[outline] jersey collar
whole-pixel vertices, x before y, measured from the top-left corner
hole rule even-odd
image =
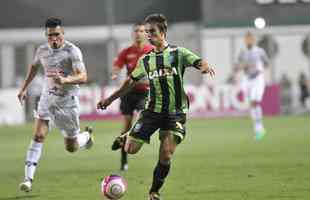
[[[167,43],[163,50],[159,51],[156,52],[154,47],[152,51],[156,54],[160,54],[163,53],[166,49],[170,47],[170,44]]]

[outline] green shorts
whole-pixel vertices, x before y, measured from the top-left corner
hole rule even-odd
[[[159,129],[159,134],[161,134],[161,131],[171,131],[175,136],[177,143],[179,143],[185,138],[186,132],[185,126],[186,120],[186,114],[182,113],[178,114],[164,113],[158,113],[147,110],[143,110],[140,115],[139,118],[132,128],[129,135],[135,139],[142,142],[150,143],[150,139],[153,134]]]

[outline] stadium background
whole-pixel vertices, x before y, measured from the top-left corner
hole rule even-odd
[[[132,23],[143,20],[147,14],[157,12],[165,14],[169,21],[168,39],[171,43],[187,47],[206,58],[215,66],[217,76],[214,80],[206,79],[193,69],[186,72],[186,86],[192,98],[191,115],[201,118],[189,120],[189,128],[192,133],[177,155],[176,164],[184,166],[174,170],[168,188],[164,190],[168,199],[309,199],[309,150],[308,145],[310,129],[309,122],[309,97],[303,102],[299,99],[302,94],[301,85],[305,85],[309,91],[310,59],[310,0],[168,0],[101,0],[85,1],[81,0],[51,1],[11,0],[0,2],[0,152],[11,152],[0,156],[0,178],[0,200],[19,199],[99,199],[97,184],[100,178],[118,167],[118,155],[109,151],[109,146],[122,124],[117,120],[109,121],[110,118],[119,117],[117,101],[108,111],[100,112],[95,111],[95,104],[101,95],[105,95],[119,85],[120,81],[111,81],[109,77],[112,62],[119,49],[130,44],[130,33]],[[70,156],[64,153],[62,141],[58,134],[52,134],[46,147],[46,158],[42,162],[37,183],[40,190],[25,196],[17,192],[17,185],[22,175],[24,154],[32,131],[32,110],[39,95],[43,77],[36,78],[30,90],[30,95],[26,107],[21,107],[18,103],[16,96],[19,87],[26,74],[27,66],[32,60],[36,46],[45,41],[43,25],[48,16],[57,16],[64,20],[66,39],[74,42],[81,48],[90,78],[89,84],[81,89],[82,119],[104,119],[103,121],[91,122],[98,132],[97,139],[98,146],[90,156],[83,153]],[[260,146],[251,138],[251,123],[248,118],[231,116],[246,116],[248,105],[240,95],[240,86],[231,83],[230,78],[238,53],[243,46],[243,35],[250,30],[257,36],[260,45],[265,48],[271,58],[271,66],[267,69],[266,78],[269,91],[264,100],[264,113],[274,116],[266,118],[267,129],[271,131]],[[151,145],[131,164],[129,173],[124,175],[129,180],[130,188],[126,199],[144,199],[137,195],[145,193],[145,184],[150,182],[150,176],[156,153]],[[265,18],[267,24],[264,29],[255,29],[254,20],[259,17]],[[78,185],[72,188],[72,181]],[[205,119],[213,116],[217,119]],[[59,159],[63,165],[57,165]],[[72,170],[72,164],[78,168]],[[82,182],[78,176],[84,177]],[[85,188],[89,183],[91,188]],[[84,159],[86,163],[79,163]],[[183,183],[180,179],[188,181]],[[157,141],[153,145],[158,146]]]
[[[11,88],[17,88],[25,76],[28,64],[30,63],[37,45],[45,40],[42,25],[47,16],[58,16],[64,19],[67,39],[76,43],[81,47],[88,70],[90,85],[82,91],[82,118],[99,118],[118,114],[118,101],[112,108],[110,112],[98,114],[94,107],[95,103],[100,97],[106,95],[100,93],[102,86],[110,90],[109,86],[119,86],[119,81],[112,82],[109,78],[111,64],[119,49],[130,44],[130,38],[131,24],[142,20],[149,12],[161,12],[168,17],[170,26],[169,37],[171,43],[180,44],[200,54],[216,66],[218,77],[213,80],[205,80],[196,70],[190,70],[186,74],[187,85],[194,86],[208,85],[216,88],[214,92],[208,92],[204,95],[194,95],[194,99],[206,102],[204,106],[198,102],[193,102],[192,113],[201,116],[201,109],[204,116],[235,115],[231,110],[237,110],[238,115],[247,109],[246,102],[241,102],[235,94],[235,100],[230,98],[232,89],[227,84],[238,54],[243,46],[243,37],[246,31],[253,31],[257,36],[260,43],[271,56],[271,64],[266,74],[267,81],[270,87],[281,83],[285,85],[282,94],[279,88],[272,87],[267,94],[278,94],[266,99],[273,102],[273,109],[265,108],[265,114],[279,114],[282,101],[282,112],[301,112],[299,99],[300,93],[299,78],[301,73],[308,75],[310,71],[309,12],[310,4],[306,1],[239,0],[229,1],[158,1],[144,1],[140,0],[128,1],[113,0],[87,2],[83,1],[45,1],[35,2],[23,0],[21,1],[4,1],[0,9],[1,20],[0,25],[0,88],[6,90],[0,92],[0,96],[7,96],[7,98],[1,98],[2,109],[10,109],[4,112],[17,114],[23,112],[18,106],[12,106],[13,102],[17,103]],[[0,122],[7,123],[24,122],[23,114],[19,116],[0,116]],[[259,30],[254,28],[254,20],[258,17],[263,17],[267,24],[266,28]],[[37,97],[30,99],[26,111],[26,120],[31,120],[34,102]],[[38,79],[33,85],[30,96],[38,96],[41,83]],[[208,88],[200,88],[205,92]],[[195,86],[193,91],[199,91]],[[11,106],[6,106],[9,101]],[[12,97],[12,101],[6,100]]]

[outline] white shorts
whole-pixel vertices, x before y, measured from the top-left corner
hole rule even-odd
[[[265,87],[265,82],[264,75],[265,74],[261,73],[254,78],[246,77],[243,82],[243,86],[245,93],[245,94],[250,102],[255,101],[257,102],[261,102],[263,98]]]
[[[53,95],[54,94],[43,93],[40,98],[37,111],[35,114],[35,118],[51,121],[52,119],[55,124],[61,131],[64,136],[67,137],[74,138],[80,132],[79,115],[79,101],[78,97],[74,96],[66,96],[62,97]]]

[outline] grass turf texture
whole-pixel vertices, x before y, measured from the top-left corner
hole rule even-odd
[[[190,120],[187,125],[187,138],[178,148],[172,163],[172,169],[162,193],[165,200],[261,200],[273,199],[277,200],[300,199],[310,199],[310,147],[310,129],[309,117],[289,117],[269,118],[265,119],[268,135],[260,142],[254,141],[251,126],[251,121],[247,119],[210,119]],[[111,152],[110,147],[114,137],[118,134],[121,125],[119,121],[103,121],[101,122],[89,122],[95,129],[96,144],[92,149],[71,154],[65,151],[62,137],[56,129],[47,138],[43,153],[35,179],[32,192],[27,194],[18,191],[18,185],[22,179],[26,149],[29,143],[32,130],[32,125],[8,127],[0,126],[0,200],[30,199],[37,200],[100,200],[100,178],[113,173],[123,175],[128,182],[128,190],[123,200],[146,200],[149,186],[151,182],[153,168],[157,160],[157,154],[159,145],[157,135],[153,136],[151,145],[145,145],[137,155],[130,157],[129,172],[119,173],[119,152]]]

